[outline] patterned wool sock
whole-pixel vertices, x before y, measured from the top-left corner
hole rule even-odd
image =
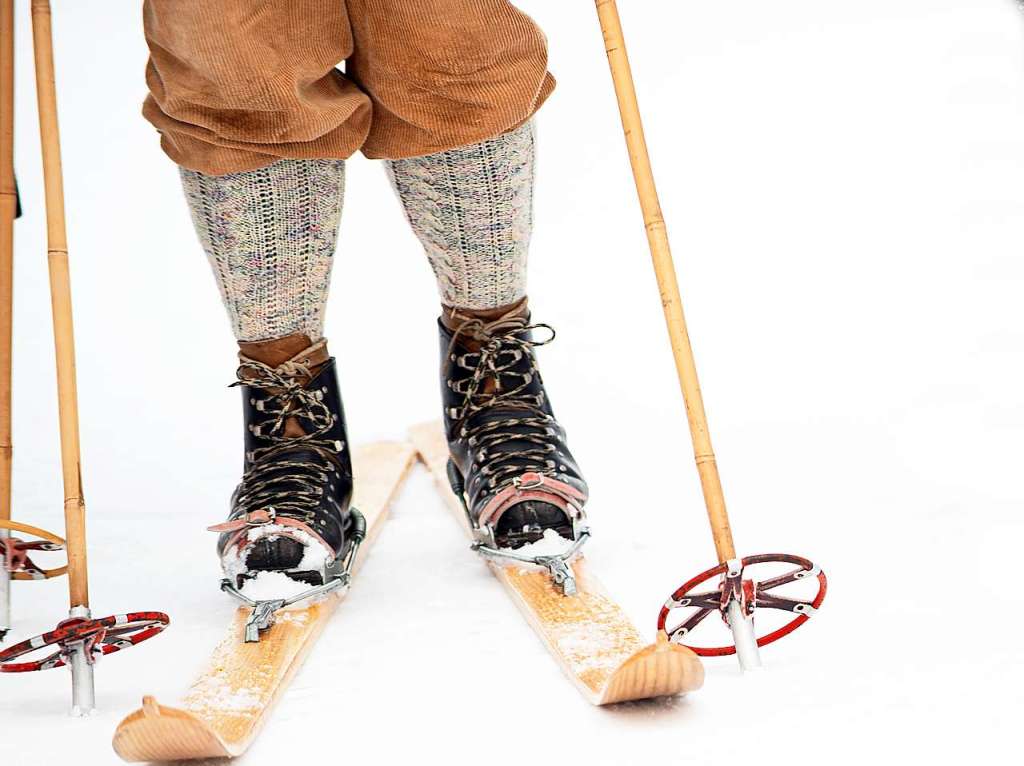
[[[515,303],[525,295],[527,254],[532,229],[535,140],[532,122],[513,131],[474,145],[416,158],[387,161],[388,174],[414,231],[424,247],[436,277],[442,301],[447,306],[473,310],[490,309]]]
[[[195,227],[214,272],[237,339],[241,341],[261,341],[303,332],[314,342],[321,338],[332,263],[343,201],[345,173],[344,161],[286,159],[256,170],[214,177],[182,168],[182,180]]]

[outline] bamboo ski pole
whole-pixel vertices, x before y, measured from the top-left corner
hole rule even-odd
[[[93,619],[90,610],[87,572],[85,503],[82,490],[74,335],[55,78],[51,10],[48,0],[31,0],[31,18],[46,208],[48,265],[55,351],[66,539],[23,523],[5,521],[4,527],[36,536],[52,545],[42,550],[67,549],[68,566],[37,572],[45,578],[68,572],[70,611],[55,629],[0,650],[0,674],[39,671],[68,664],[72,678],[72,715],[88,715],[95,710],[94,662],[98,656],[119,652],[159,634],[170,623],[166,613],[150,611],[132,612]],[[11,154],[13,104],[9,97],[13,78],[11,39],[14,0],[0,0],[0,107],[0,180],[2,187],[3,235],[0,244],[0,264],[9,267],[12,255],[8,230],[16,210],[17,192],[13,177]],[[0,290],[0,320],[6,315],[9,323],[11,289]],[[9,434],[10,403],[0,410],[0,435]],[[5,379],[9,396],[10,357],[0,359],[0,377]],[[41,655],[57,646],[60,652]],[[4,483],[10,483],[8,469]]]
[[[665,221],[661,209],[646,141],[620,19],[615,0],[596,0],[632,167],[643,216],[680,384],[684,398],[695,457],[719,563],[735,558],[735,550],[720,479],[712,446],[698,377],[685,319]]]
[[[81,480],[76,370],[67,239],[66,234],[62,166],[56,98],[50,3],[46,0],[31,0],[36,77],[47,221],[48,257],[57,374],[61,451],[71,607],[89,607],[85,530],[85,509]]]
[[[0,521],[11,521],[13,447],[12,442],[12,356],[13,280],[13,231],[17,202],[13,165],[14,133],[14,0],[0,0]],[[0,641],[11,627],[11,574],[7,569],[6,562],[0,562]],[[0,538],[10,538],[9,530],[0,529]]]
[[[56,98],[50,3],[46,0],[32,0],[32,15],[37,91],[46,206],[49,272],[56,358],[62,467],[71,606],[89,607],[85,530],[85,509],[81,480],[76,370],[62,168]]]
[[[48,259],[56,362],[64,505],[71,619],[90,619],[86,547],[85,503],[82,491],[75,352],[64,201],[63,176],[58,121],[50,3],[46,0],[32,0],[31,9],[47,225]],[[93,659],[86,644],[80,642],[72,650],[69,663],[72,671],[73,709],[74,714],[89,714],[95,707]]]
[[[661,208],[648,150],[621,22],[615,0],[595,0],[635,181],[681,389],[683,393],[695,459],[719,563],[739,568],[720,478],[709,432],[696,366],[688,333],[665,221]],[[744,669],[753,669],[761,666],[752,620],[744,614],[739,603],[731,601],[727,614],[738,656]]]

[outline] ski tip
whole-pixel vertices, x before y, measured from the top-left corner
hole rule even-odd
[[[160,705],[153,696],[145,696],[139,709],[128,715],[117,727],[112,742],[113,749],[121,759],[130,762],[168,761],[223,757],[235,755],[207,724],[187,711]]]
[[[637,652],[623,663],[608,681],[598,702],[601,705],[684,694],[700,689],[704,680],[704,668],[698,656],[688,648],[660,640]]]

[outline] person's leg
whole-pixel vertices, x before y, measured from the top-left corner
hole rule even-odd
[[[342,160],[307,160],[285,159],[260,169],[216,177],[182,167],[181,178],[198,237],[208,257],[237,340],[247,342],[270,340],[303,333],[312,343],[321,339],[330,277],[344,194],[345,164]]]
[[[220,533],[218,548],[226,573],[239,588],[260,573],[284,572],[302,588],[324,581],[327,562],[344,554],[350,541],[351,464],[335,366],[322,337],[324,312],[343,196],[344,160],[361,145],[369,128],[370,100],[333,68],[352,51],[352,40],[345,3],[340,0],[269,0],[256,4],[240,0],[146,0],[144,18],[152,56],[146,73],[150,91],[143,113],[160,130],[163,150],[178,164],[195,227],[212,267],[239,346],[239,378],[246,424],[244,475],[232,498],[228,521],[211,528]]]
[[[505,0],[349,0],[356,46],[347,72],[374,100],[374,122],[363,150],[367,156],[384,159],[407,216],[436,273],[443,306],[439,326],[442,354],[442,397],[455,488],[492,544],[517,547],[553,532],[570,539],[577,535],[588,490],[554,415],[537,368],[534,334],[530,319],[526,298],[526,259],[532,224],[534,137],[530,119],[553,91],[544,35],[532,20]]]
[[[453,462],[463,485],[460,489],[480,526],[493,531],[495,545],[514,548],[541,539],[548,529],[572,540],[588,489],[566,443],[565,432],[554,417],[532,348],[547,339],[534,339],[533,331],[550,331],[546,326],[531,327],[526,295],[527,254],[532,233],[535,150],[533,122],[479,143],[426,156],[388,161],[386,165],[407,217],[434,270],[442,302],[440,328],[446,430]]]
[[[388,173],[413,230],[422,244],[437,279],[441,300],[445,306],[474,310],[491,310],[518,302],[525,296],[527,256],[532,231],[535,148],[534,131],[532,121],[510,132],[472,145],[426,156],[385,162]]]

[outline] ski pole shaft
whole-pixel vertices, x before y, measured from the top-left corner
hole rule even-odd
[[[720,479],[710,437],[696,367],[688,334],[666,226],[661,208],[643,128],[637,97],[620,18],[615,0],[595,0],[638,194],[680,384],[684,398],[696,462],[718,558],[721,563],[735,558],[735,550]]]
[[[37,93],[45,191],[48,244],[48,259],[57,371],[58,398],[70,599],[71,607],[89,607],[85,530],[85,509],[81,481],[81,475],[75,355],[61,157],[57,111],[50,4],[47,0],[32,0],[31,8]]]
[[[0,0],[0,521],[9,521],[11,517],[12,475],[12,336],[13,298],[13,227],[17,203],[13,164],[14,120],[14,0]],[[0,639],[10,626],[10,574],[4,564],[0,564]],[[6,530],[0,530],[0,536],[9,537]]]

